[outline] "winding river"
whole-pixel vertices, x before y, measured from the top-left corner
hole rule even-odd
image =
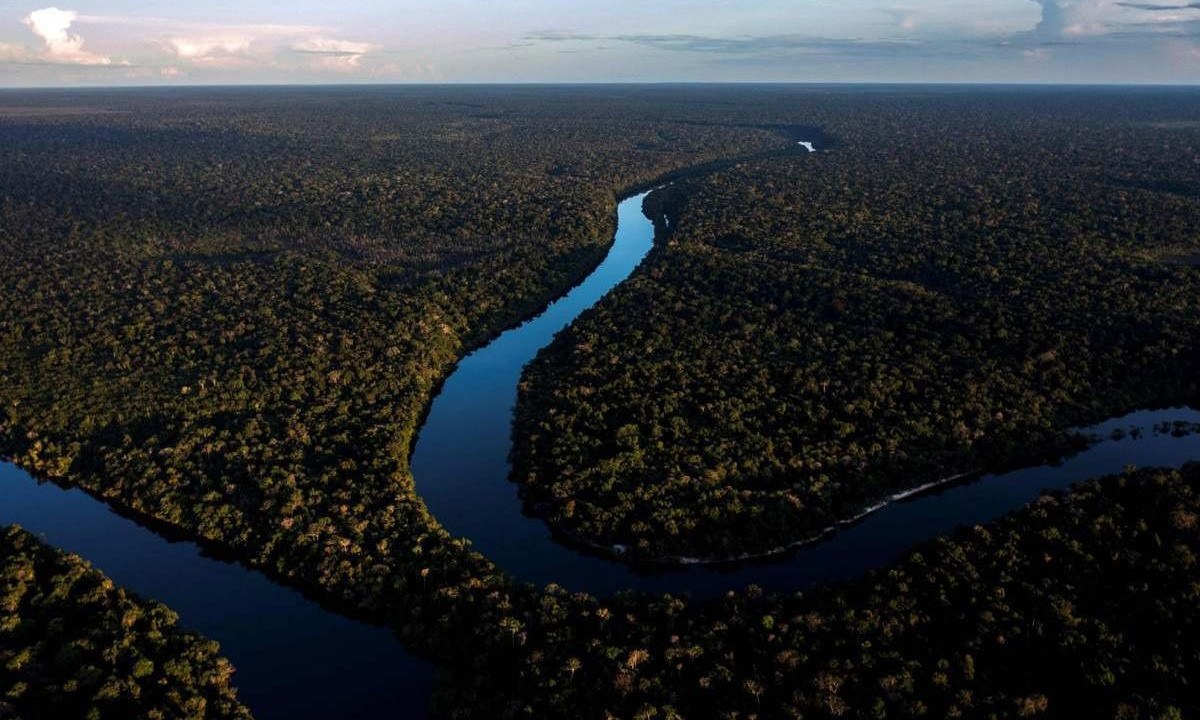
[[[65,490],[51,483],[40,483],[11,463],[0,464],[0,525],[16,523],[43,537],[49,544],[79,554],[127,589],[167,604],[180,615],[180,624],[218,641],[237,671],[233,680],[239,696],[259,720],[396,717],[395,708],[413,708],[413,718],[428,716],[435,666],[403,649],[389,628],[372,626],[345,618],[256,571],[209,555],[193,542],[176,542],[111,511],[104,503],[77,489]]]
[[[559,543],[541,520],[524,516],[515,486],[508,481],[511,421],[521,369],[562,329],[632,273],[654,244],[654,225],[641,211],[646,192],[620,202],[615,242],[603,263],[583,282],[536,317],[461,360],[434,401],[410,459],[419,492],[440,522],[456,535],[470,538],[476,547],[517,580],[606,594],[629,588],[710,596],[749,584],[784,590],[851,577],[887,562],[916,544],[962,524],[985,522],[1023,505],[1044,488],[1060,488],[1082,479],[1119,471],[1128,465],[1178,466],[1200,457],[1200,434],[1177,436],[1151,429],[1161,422],[1200,423],[1200,412],[1187,408],[1137,412],[1084,430],[1098,440],[1084,451],[1058,464],[1026,469],[947,486],[891,504],[820,541],[767,561],[728,566],[691,566],[666,570],[639,568]],[[427,715],[434,667],[404,650],[387,629],[349,620],[248,568],[211,556],[191,542],[170,540],[118,514],[83,492],[40,483],[16,466],[0,463],[0,524],[19,523],[56,546],[78,553],[125,587],[171,605],[180,614],[182,624],[216,639],[235,666],[239,695],[259,719],[358,718],[393,716],[400,707],[412,718]],[[1111,437],[1114,429],[1142,428],[1139,436]]]
[[[610,255],[586,280],[535,317],[463,359],[434,400],[410,461],[418,492],[441,524],[455,535],[471,539],[474,547],[519,581],[549,584],[606,596],[630,587],[651,592],[689,593],[696,598],[709,597],[751,584],[778,590],[790,590],[851,577],[883,564],[917,544],[962,525],[984,522],[1021,507],[1042,489],[1061,488],[1087,478],[1119,472],[1128,465],[1179,466],[1189,460],[1200,460],[1200,436],[1152,432],[1152,426],[1167,421],[1200,422],[1200,412],[1189,408],[1137,412],[1079,431],[1099,441],[1057,466],[1043,466],[942,486],[887,505],[820,541],[762,561],[723,565],[637,566],[557,540],[542,519],[525,515],[515,484],[509,482],[512,415],[522,368],[562,330],[629,275],[653,247],[655,224],[641,211],[646,192],[626,198],[618,207],[618,228]],[[1142,428],[1140,438],[1118,441],[1109,437],[1114,429]]]

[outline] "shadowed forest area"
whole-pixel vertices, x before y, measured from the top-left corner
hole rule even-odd
[[[219,654],[218,644],[178,628],[176,615],[165,606],[130,595],[78,557],[51,549],[17,526],[0,529],[0,581],[3,592],[0,617],[0,717],[117,719],[128,718],[250,718],[249,712],[238,703],[230,681],[233,669]]]
[[[1040,447],[1068,426],[1136,406],[1196,399],[1197,277],[1197,177],[1199,96],[1189,91],[600,86],[0,92],[0,451],[25,468],[217,546],[274,577],[392,626],[406,645],[443,665],[436,709],[446,717],[1071,717],[1079,707],[1096,716],[1170,718],[1195,708],[1196,470],[1132,473],[1041,502],[1005,521],[923,547],[888,570],[844,587],[786,596],[751,587],[714,602],[633,594],[601,599],[565,588],[521,586],[436,523],[414,490],[406,459],[424,410],[457,359],[580,280],[606,253],[618,195],[676,174],[676,186],[654,195],[674,227],[631,280],[568,331],[529,370],[518,415],[516,480],[552,526],[601,544],[626,542],[643,554],[744,552],[791,539],[901,487]],[[796,128],[823,127],[821,153],[796,151]],[[38,622],[42,609],[17,605],[10,623]]]
[[[811,158],[762,160],[678,184],[658,199],[672,215],[672,232],[639,273],[558,338],[527,370],[518,417],[515,475],[531,506],[557,528],[597,546],[625,545],[632,556],[724,558],[763,552],[806,538],[890,494],[950,476],[1011,462],[1053,445],[1062,431],[1136,409],[1193,400],[1200,394],[1200,273],[1186,261],[1200,246],[1200,131],[1148,123],[1149,115],[1190,117],[1200,112],[1195,95],[1142,97],[1136,106],[1101,93],[1050,95],[854,98],[855,111],[821,119],[840,144]]]

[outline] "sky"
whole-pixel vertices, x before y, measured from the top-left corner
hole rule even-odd
[[[1200,0],[757,0],[434,0],[296,0],[268,2],[257,0],[65,0],[59,6],[0,0],[0,87],[42,86],[309,83],[601,82],[949,82],[1200,83]]]

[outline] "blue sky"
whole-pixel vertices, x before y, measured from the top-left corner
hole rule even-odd
[[[256,83],[453,82],[801,81],[818,82],[1067,82],[1190,83],[1200,82],[1200,0],[913,0],[898,3],[885,0],[515,0],[412,2],[408,0],[260,1],[65,0],[56,6],[0,0],[0,86]]]

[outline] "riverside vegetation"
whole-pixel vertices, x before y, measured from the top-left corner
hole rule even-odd
[[[1041,280],[1043,272],[1099,290],[1115,311],[1110,333],[1070,335],[1108,351],[1127,332],[1129,352],[1113,359],[1060,345],[1036,348],[1034,367],[1064,382],[1042,412],[1013,421],[1017,431],[1045,433],[1067,419],[1146,399],[1184,399],[1196,389],[1180,371],[1195,359],[1194,181],[1176,156],[1196,157],[1193,126],[1168,122],[1200,114],[1194,94],[1157,91],[1132,102],[1121,94],[858,92],[777,88],[457,89],[6,94],[0,98],[0,246],[4,250],[0,324],[0,443],[24,466],[223,546],[281,578],[392,624],[407,643],[445,665],[439,711],[454,716],[776,717],[791,716],[1065,713],[1076,699],[1128,717],[1163,716],[1196,704],[1188,686],[1190,614],[1189,524],[1170,520],[1193,506],[1195,473],[1131,476],[1143,502],[1099,489],[1083,496],[1139,542],[1137,562],[1109,551],[1071,500],[1040,507],[1050,525],[1027,549],[950,541],[978,555],[979,576],[899,566],[894,585],[877,578],[827,595],[776,597],[751,588],[712,605],[630,594],[602,600],[561,588],[516,586],[465,542],[443,532],[414,493],[405,460],[422,409],[456,357],[580,278],[600,257],[611,234],[613,194],[688,165],[780,147],[795,140],[778,129],[819,123],[838,139],[837,152],[737,166],[666,197],[677,225],[694,209],[730,219],[749,208],[698,206],[693,196],[726,203],[742,181],[756,206],[797,203],[793,180],[873,228],[901,223],[855,250],[842,228],[841,300],[821,330],[838,354],[859,336],[853,309],[872,320],[872,265],[902,258],[885,239],[903,228],[926,256],[953,241],[947,228],[966,223],[959,187],[964,177],[994,191],[1023,192],[1026,175],[987,161],[1046,163],[1068,176],[1109,168],[1112,185],[1065,182],[1051,198],[1031,193],[1024,207],[1100,207],[1106,220],[1084,232],[1094,252],[1057,250],[1008,211],[1015,235],[976,258],[949,251],[942,274],[983,272],[968,263],[995,253],[994,273],[1032,302],[1064,299],[1061,326],[1111,323],[1090,304]],[[976,415],[960,416],[969,439],[985,444],[990,426],[975,422],[1039,393],[1005,365],[1014,347],[973,344],[975,325],[1015,333],[1013,344],[1045,338],[995,301],[953,323],[941,323],[936,299],[956,289],[897,276],[927,341],[874,347],[871,362],[890,368],[938,339],[984,358],[974,372],[999,371]],[[1002,667],[1035,659],[1049,646],[1007,640],[1040,636],[1028,619],[1045,624],[1041,596],[1060,596],[1078,606],[1102,580],[1111,604],[1068,615],[1095,619],[1073,635],[1062,629],[1059,657],[1082,662],[1084,642],[1103,640],[1111,649],[1105,671],[1062,675],[1062,684],[1026,682]],[[993,598],[986,573],[1013,594],[1061,538],[1080,554],[1029,581],[1042,590],[987,609],[1013,654],[956,643],[970,598]],[[868,175],[897,179],[921,153],[929,157],[906,195],[927,208],[920,217],[873,215],[854,184]],[[712,280],[742,291],[761,238],[778,237],[782,264],[800,227],[784,212],[752,218],[782,225],[778,233],[732,222],[727,251],[748,263]],[[868,463],[857,490],[848,471],[810,492],[815,518],[897,484]],[[1179,622],[1161,629],[1163,647],[1112,640],[1152,620],[1133,611],[1146,597],[1169,604]],[[965,457],[955,437],[910,447],[903,461],[941,469]],[[1151,331],[1130,330],[1120,292],[1147,300]],[[755,295],[731,300],[731,328],[757,317]],[[856,418],[844,448],[901,410]],[[1168,301],[1144,288],[1151,283],[1175,295],[1176,325],[1156,321]],[[786,535],[802,523],[756,526],[753,542]],[[584,482],[572,490],[597,507],[614,498]],[[769,487],[780,453],[771,451],[753,480]],[[1088,273],[1140,259],[1146,275]],[[731,342],[750,373],[761,359],[748,342]],[[943,415],[933,400],[907,408],[937,412],[910,421],[938,426]],[[527,393],[521,427],[547,406]],[[1081,385],[1117,393],[1086,407]],[[696,276],[702,309],[716,285]],[[893,210],[882,180],[869,198]],[[932,584],[910,596],[906,572]],[[714,486],[747,482],[727,469]],[[946,230],[922,250],[918,241],[932,228]],[[974,144],[921,139],[936,131]],[[705,376],[681,362],[676,379]],[[1085,554],[1108,573],[1086,574]],[[641,278],[663,272],[656,256]],[[637,426],[620,438],[643,443]],[[532,438],[538,464],[546,441]],[[1023,267],[1011,260],[1029,242]],[[1149,239],[1139,251],[1128,232]]]
[[[623,545],[632,556],[725,558],[760,553],[806,538],[888,495],[938,479],[1005,462],[1052,443],[1060,432],[1135,409],[1200,397],[1200,269],[1187,261],[1200,247],[1200,132],[1164,130],[1101,96],[1064,102],[1035,97],[1019,102],[900,102],[889,112],[865,112],[826,123],[843,142],[833,151],[804,159],[767,159],[677,185],[658,199],[672,217],[672,233],[638,273],[567,330],[527,369],[517,423],[516,477],[531,506],[557,528],[597,546]],[[1200,110],[1194,94],[1157,109],[1191,116]]]
[[[0,718],[77,718],[91,720],[122,720],[126,718],[250,719],[250,713],[238,703],[229,681],[234,669],[218,653],[217,644],[179,628],[175,614],[165,606],[129,595],[81,559],[48,547],[17,526],[0,529]]]

